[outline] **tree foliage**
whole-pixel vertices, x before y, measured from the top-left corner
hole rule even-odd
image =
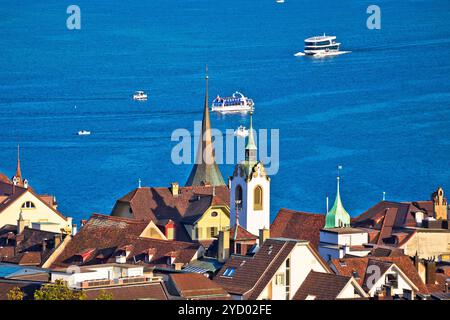
[[[97,300],[113,300],[113,296],[112,293],[108,293],[104,290],[102,290],[101,289],[100,294],[96,299]]]
[[[23,300],[24,296],[24,294],[19,287],[15,287],[13,288],[7,292],[7,299],[10,300]]]
[[[56,280],[55,283],[43,285],[40,290],[35,291],[34,296],[34,300],[85,300],[86,296],[84,292],[80,291],[76,291],[69,288],[65,282],[61,280]]]

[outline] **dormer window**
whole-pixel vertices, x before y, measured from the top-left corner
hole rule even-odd
[[[22,208],[27,209],[34,209],[36,208],[34,203],[30,201],[27,201],[22,204]]]

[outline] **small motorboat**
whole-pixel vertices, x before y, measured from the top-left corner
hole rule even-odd
[[[283,3],[286,1],[284,0],[276,0],[277,3]]]
[[[92,133],[89,131],[85,130],[81,130],[79,131],[78,131],[77,135],[82,136],[86,135],[90,135]]]
[[[235,130],[234,135],[236,136],[243,137],[247,137],[249,133],[249,130],[245,128],[245,127],[241,125],[242,126],[240,126]]]
[[[133,96],[133,100],[142,101],[146,101],[148,97],[146,93],[143,91],[136,91]]]

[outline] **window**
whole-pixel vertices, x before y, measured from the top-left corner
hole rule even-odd
[[[290,259],[289,257],[286,261],[285,267],[286,271],[286,300],[289,300],[290,298]]]
[[[232,277],[234,274],[236,269],[234,268],[230,268],[232,267],[228,268],[224,271],[223,276],[228,277]]]
[[[236,254],[242,254],[242,247],[241,243],[237,243],[236,246]]]
[[[254,190],[254,210],[262,210],[263,208],[263,190],[261,186],[256,186]]]
[[[198,239],[200,238],[201,232],[201,228],[196,227],[195,230],[195,238]]]
[[[235,190],[235,200],[242,200],[242,187],[239,185],[238,185]]]
[[[30,209],[34,209],[35,207],[34,203],[30,201],[25,201],[27,202],[23,203],[22,208]]]
[[[218,228],[216,227],[209,227],[208,230],[208,234],[210,238],[214,237],[216,236],[218,232]]]
[[[211,213],[211,217],[217,217],[218,216],[218,212],[214,211],[212,212]]]
[[[305,300],[316,300],[316,296],[312,295],[308,295]]]
[[[278,274],[276,274],[275,277],[275,285],[280,286],[281,286],[285,285],[285,281],[284,274],[282,273]]]

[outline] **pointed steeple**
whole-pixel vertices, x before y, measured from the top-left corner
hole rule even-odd
[[[204,106],[201,135],[199,138],[199,142],[197,151],[196,160],[185,186],[200,185],[207,183],[215,186],[220,185],[225,185],[222,175],[215,161],[214,147],[212,142],[211,127],[209,112],[208,83],[208,70],[206,66],[206,85]]]
[[[337,192],[335,201],[333,206],[330,211],[326,215],[326,222],[325,229],[331,228],[344,227],[350,226],[350,216],[343,206],[340,194],[340,178],[338,175],[337,180]]]
[[[22,186],[23,182],[21,170],[20,161],[20,145],[18,145],[17,148],[17,164],[16,171],[15,175],[13,179],[16,178],[15,180],[17,185]]]
[[[257,160],[257,155],[256,157],[257,151],[257,147],[254,140],[253,131],[252,116],[253,112],[250,112],[250,122],[249,133],[247,142],[245,150],[245,160],[247,161],[256,162]]]

